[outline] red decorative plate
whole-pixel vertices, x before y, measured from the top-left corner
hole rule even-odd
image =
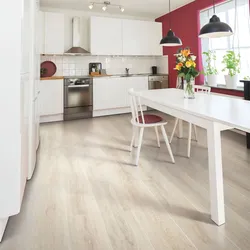
[[[41,66],[41,70],[42,68],[45,69],[45,72],[43,73],[41,77],[50,77],[54,75],[56,73],[57,69],[56,65],[51,61],[46,61],[42,63]]]

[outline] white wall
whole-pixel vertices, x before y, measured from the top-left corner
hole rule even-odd
[[[158,66],[158,72],[168,74],[168,56],[160,57],[126,57],[96,56],[41,56],[41,62],[48,60],[52,61],[56,64],[57,68],[56,76],[60,76],[89,75],[89,63],[94,62],[101,62],[103,68],[107,70],[107,74],[121,74],[125,73],[125,68],[129,68],[131,73],[135,74],[144,73],[151,73],[151,66]]]
[[[90,16],[102,16],[118,18],[129,19],[146,20],[153,21],[155,20],[143,17],[141,17],[129,16],[121,14],[118,11],[117,15],[112,15],[108,13],[102,13],[89,11],[89,12],[84,11],[68,10],[61,9],[47,8],[41,7],[41,11],[49,12],[53,12],[64,13],[65,19],[64,23],[65,27],[65,51],[66,51],[72,47],[72,18],[76,16],[81,17],[81,42],[82,42],[81,46],[87,50],[89,51],[90,49],[89,36],[90,38],[89,24],[89,20]]]

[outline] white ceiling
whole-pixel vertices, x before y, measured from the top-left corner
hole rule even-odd
[[[168,7],[168,0],[110,0],[111,4],[115,4],[122,5],[125,9],[124,15],[136,16],[152,18],[156,18],[161,16],[169,12]],[[42,8],[43,7],[79,10],[85,11],[89,11],[88,5],[92,0],[40,0]],[[171,0],[171,10],[174,10],[195,0]],[[119,13],[119,8],[110,7],[106,12],[111,14],[115,14]],[[101,8],[103,6],[99,5],[94,7],[93,12],[103,12]],[[104,0],[93,0],[95,2],[99,2],[103,4]]]

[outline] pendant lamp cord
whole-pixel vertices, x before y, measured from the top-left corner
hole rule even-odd
[[[215,15],[215,0],[213,0],[213,11]]]
[[[169,0],[169,25],[171,30],[171,2],[170,4],[171,0]]]

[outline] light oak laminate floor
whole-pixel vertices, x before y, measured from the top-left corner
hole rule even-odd
[[[0,250],[129,250],[139,249],[144,250],[186,249],[217,250],[250,249],[250,151],[246,149],[244,136],[228,131],[222,133],[222,146],[223,154],[226,224],[218,227],[210,220],[209,201],[208,158],[206,143],[206,131],[198,128],[199,143],[192,141],[191,158],[186,158],[187,140],[174,138],[172,148],[177,164],[172,164],[163,141],[160,150],[157,146],[154,130],[146,130],[138,168],[131,165],[135,155],[128,152],[131,136],[130,114],[84,120],[46,124],[41,126],[41,140],[36,171],[33,178],[27,185],[21,213],[10,218],[3,241],[0,245]],[[175,119],[168,117],[169,122],[167,130],[169,136],[172,130]]]

